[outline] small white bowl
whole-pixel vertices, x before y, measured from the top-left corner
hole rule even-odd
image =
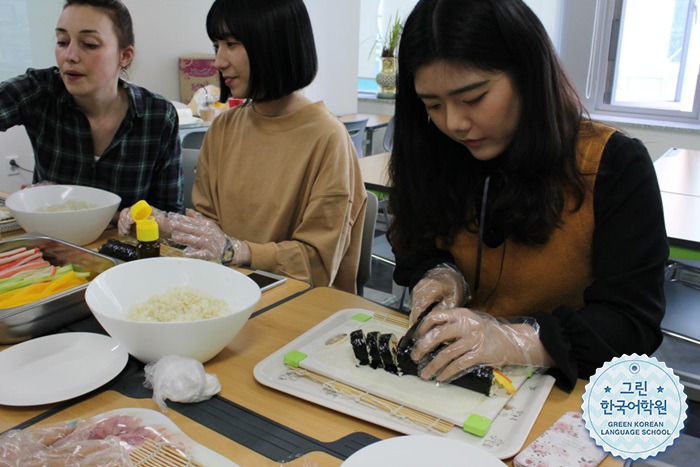
[[[91,311],[103,328],[133,356],[144,363],[150,363],[166,355],[177,355],[196,359],[203,363],[217,355],[236,335],[248,320],[261,296],[260,288],[253,281],[237,271],[215,263],[190,258],[160,257],[132,261],[115,266],[97,276],[86,288],[85,299]],[[169,289],[178,286],[189,286],[205,294],[224,300],[228,303],[228,310],[220,317],[190,321],[156,322],[135,321],[128,318],[133,305],[144,303],[153,296],[163,294]]]
[[[81,246],[86,245],[96,240],[106,228],[116,212],[121,200],[118,195],[101,189],[74,185],[44,185],[27,188],[13,193],[6,198],[6,206],[24,230],[29,233],[38,233]],[[95,207],[77,210],[54,212],[39,212],[40,210],[63,204],[70,201],[83,202]]]

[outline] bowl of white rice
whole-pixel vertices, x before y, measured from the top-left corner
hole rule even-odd
[[[17,191],[6,198],[6,206],[24,230],[28,233],[40,234],[82,246],[86,245],[96,240],[103,232],[115,214],[121,201],[120,196],[105,190],[90,187],[74,185],[40,185]]]
[[[261,297],[260,287],[245,275],[220,264],[191,258],[159,257],[122,263],[100,274],[87,287],[85,297],[88,306],[102,327],[134,357],[144,363],[153,362],[166,355],[177,355],[196,359],[203,363],[214,357],[230,343],[247,321]]]

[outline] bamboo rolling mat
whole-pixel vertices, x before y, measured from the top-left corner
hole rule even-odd
[[[166,442],[157,442],[151,439],[146,439],[145,443],[130,452],[130,458],[137,466],[152,467],[182,467],[186,466],[197,467],[203,467],[203,465],[191,459],[174,446]]]
[[[354,399],[360,402],[387,412],[393,415],[406,420],[443,434],[448,432],[455,426],[453,423],[386,399],[337,381],[309,370],[288,366],[289,369],[298,375],[320,384],[329,389],[338,393]]]

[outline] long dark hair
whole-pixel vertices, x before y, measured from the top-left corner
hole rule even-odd
[[[392,184],[389,204],[395,218],[388,232],[391,243],[399,253],[434,246],[438,237],[450,242],[459,229],[468,228],[474,230],[477,225],[475,199],[479,199],[486,163],[478,161],[461,145],[453,141],[430,123],[423,103],[416,95],[414,81],[416,69],[440,60],[488,71],[501,71],[508,75],[521,99],[521,117],[514,137],[505,153],[498,157],[497,177],[492,177],[486,215],[491,229],[516,241],[527,244],[544,244],[560,222],[567,192],[572,192],[580,207],[584,194],[583,179],[577,168],[575,145],[583,109],[574,89],[565,74],[544,28],[534,13],[521,0],[420,0],[406,20],[400,41],[394,143],[389,170]]]
[[[209,38],[213,41],[224,39],[228,36],[232,36],[242,43],[246,50],[250,64],[250,79],[248,91],[248,97],[258,102],[275,100],[308,86],[316,76],[318,63],[313,31],[308,12],[302,0],[216,0],[209,10],[206,21],[206,27]],[[230,89],[221,81],[221,102],[230,96]]]

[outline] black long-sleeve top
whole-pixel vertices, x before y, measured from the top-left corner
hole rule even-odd
[[[530,314],[539,324],[541,341],[557,366],[549,371],[556,377],[558,385],[568,390],[572,389],[578,378],[588,378],[607,361],[624,354],[651,354],[662,342],[660,324],[666,308],[663,287],[665,266],[669,252],[660,193],[653,164],[647,151],[641,142],[616,132],[610,138],[602,155],[594,189],[594,229],[592,241],[592,268],[594,280],[584,291],[584,306],[579,309],[563,306]],[[442,263],[454,263],[451,253],[436,248],[432,251],[398,257],[393,279],[398,284],[413,288],[428,270]],[[497,247],[501,239],[485,238],[484,243]]]

